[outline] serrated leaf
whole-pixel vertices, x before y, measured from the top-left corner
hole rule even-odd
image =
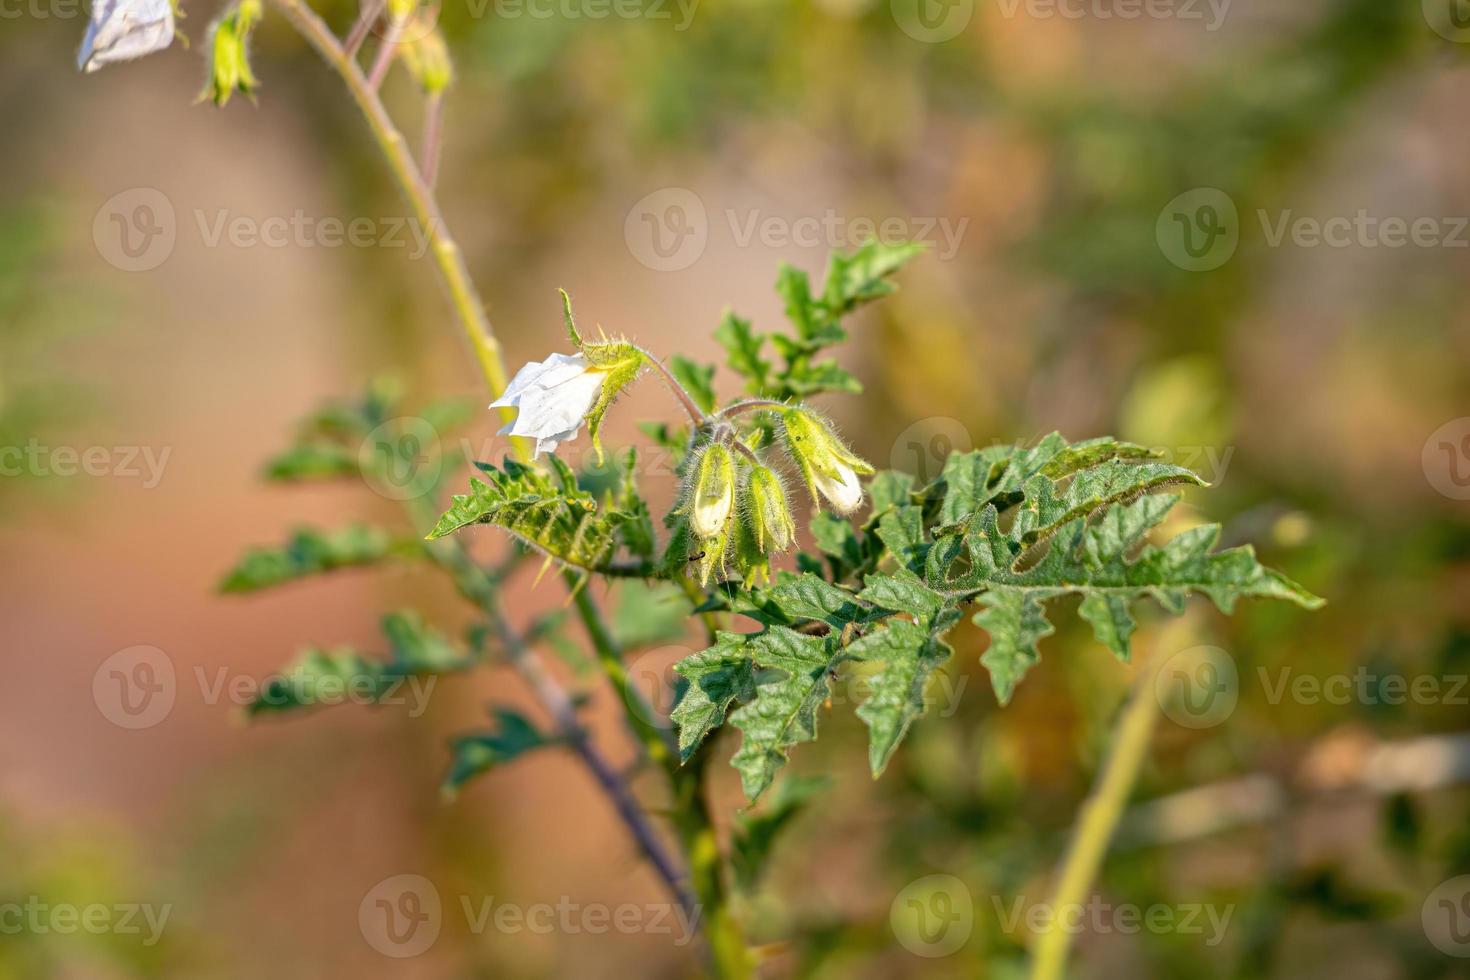
[[[452,504],[427,537],[432,541],[472,525],[487,524],[507,530],[526,544],[561,563],[593,572],[609,564],[618,548],[622,529],[634,517],[619,510],[600,509],[591,495],[579,489],[567,465],[554,456],[550,459],[558,474],[558,480],[507,458],[503,472],[487,464],[477,464],[489,480],[471,480],[470,493],[453,497]]]
[[[775,586],[752,592],[748,597],[748,605],[737,605],[736,610],[768,623],[793,625],[805,621],[823,621],[838,631],[850,622],[859,622],[868,618],[868,613],[856,600],[854,594],[810,573],[798,575],[783,573]]]
[[[220,591],[227,593],[242,593],[258,591],[314,575],[329,573],[343,568],[369,566],[392,556],[413,555],[421,550],[417,543],[398,540],[382,529],[360,524],[356,524],[336,531],[324,532],[311,529],[302,529],[294,532],[287,544],[279,548],[262,548],[250,550],[219,584]]]
[[[812,519],[808,527],[819,549],[836,563],[838,568],[854,568],[861,564],[863,559],[863,550],[855,530],[847,520],[828,511],[821,511]]]
[[[864,581],[864,588],[858,597],[863,601],[895,612],[912,614],[926,621],[933,619],[948,600],[928,586],[917,574],[905,569],[892,574],[869,574]]]
[[[844,312],[860,304],[878,299],[891,293],[896,288],[888,279],[907,262],[925,250],[925,245],[913,243],[887,244],[880,241],[870,241],[850,254],[834,253],[829,262],[823,298],[826,307],[835,313]]]
[[[1039,660],[1038,641],[1055,631],[1046,618],[1039,593],[1000,587],[987,592],[979,598],[984,607],[972,620],[990,635],[990,646],[981,659],[982,664],[989,670],[997,698],[1002,705],[1009,703],[1016,686],[1027,671]]]
[[[1103,592],[1091,592],[1084,597],[1079,607],[1079,615],[1092,625],[1096,639],[1126,663],[1131,657],[1130,642],[1136,624],[1129,610],[1127,597]]]
[[[952,623],[952,619],[936,631],[917,623],[894,619],[882,628],[860,638],[848,646],[847,654],[856,660],[881,662],[882,668],[868,680],[869,695],[856,712],[870,730],[869,759],[871,773],[875,779],[881,775],[912,723],[927,711],[926,689],[934,672],[952,657],[953,649],[938,636]]]
[[[755,801],[770,786],[780,768],[784,766],[791,746],[816,739],[818,712],[830,694],[830,671],[835,665],[834,647],[831,641],[809,636],[781,627],[772,627],[768,632],[754,636],[745,644],[757,666],[781,673],[780,678],[758,683],[755,700],[731,713],[730,722],[743,732],[742,744],[730,762],[741,774],[743,788],[748,800]]]
[[[687,762],[710,730],[723,723],[732,703],[736,701],[746,702],[755,697],[755,663],[747,647],[748,635],[722,632],[717,634],[716,645],[680,661],[674,668],[677,673],[689,681],[670,717],[678,725],[680,757]]]
[[[868,491],[871,502],[870,522],[873,517],[878,517],[893,507],[909,504],[916,480],[913,475],[890,470],[885,470],[877,473],[869,482]]]
[[[505,708],[494,708],[493,713],[495,724],[490,730],[455,737],[451,746],[452,759],[441,790],[446,797],[452,798],[472,779],[534,750],[559,743],[560,739],[543,735],[532,723],[519,713]]]

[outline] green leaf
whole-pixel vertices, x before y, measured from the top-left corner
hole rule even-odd
[[[636,580],[628,580],[618,587],[619,601],[615,609],[611,628],[620,648],[630,650],[655,646],[683,638],[689,619],[689,602],[677,587],[667,584],[652,585]]]
[[[703,365],[680,355],[674,355],[670,360],[669,367],[671,372],[682,386],[686,389],[698,406],[705,412],[711,412],[715,409],[717,398],[713,383],[715,365]]]
[[[219,584],[220,591],[227,593],[244,593],[262,590],[313,575],[324,574],[344,568],[373,565],[391,556],[408,556],[422,552],[417,542],[396,540],[384,530],[361,524],[356,524],[337,531],[325,532],[305,528],[294,532],[287,544],[279,548],[262,548],[249,551]]]
[[[360,471],[357,453],[339,445],[307,443],[295,446],[272,458],[264,468],[267,479],[285,482],[299,482],[336,479],[358,475]]]
[[[869,679],[869,695],[856,712],[870,729],[869,767],[875,779],[881,775],[912,723],[926,712],[928,705],[926,690],[933,673],[953,656],[953,649],[940,638],[958,618],[958,611],[951,610],[932,627],[898,619],[889,620],[885,627],[860,638],[848,646],[847,654],[855,660],[882,662],[882,669]]]
[[[819,549],[833,561],[838,569],[858,567],[863,561],[863,549],[855,530],[847,520],[828,511],[822,511],[811,520],[809,528]]]
[[[733,701],[750,701],[755,695],[755,664],[746,646],[748,637],[741,634],[720,632],[714,646],[684,659],[675,666],[675,671],[689,681],[670,717],[679,727],[679,747],[682,759],[687,761],[710,730],[722,724]]]
[[[871,574],[866,577],[864,590],[858,595],[860,599],[873,605],[897,612],[906,612],[926,621],[933,620],[947,601],[945,597],[934,591],[917,575],[905,569],[891,575],[883,574]]]
[[[823,300],[827,309],[836,315],[845,312],[860,304],[879,299],[893,292],[896,287],[888,279],[911,259],[922,253],[927,247],[921,244],[907,243],[891,245],[871,240],[850,254],[834,253],[829,261]]]
[[[481,774],[508,763],[531,751],[560,743],[561,739],[545,736],[524,716],[509,709],[498,707],[493,709],[495,725],[489,730],[456,737],[452,743],[452,759],[440,792],[450,800],[470,781]]]
[[[731,713],[730,722],[743,733],[742,743],[731,763],[740,773],[745,794],[753,802],[767,789],[786,760],[791,746],[816,739],[818,711],[830,695],[830,671],[836,665],[834,644],[829,640],[804,635],[783,627],[772,627],[768,632],[752,636],[745,644],[757,666],[781,673],[781,678],[758,682],[755,700]]]
[[[410,702],[427,697],[432,688],[432,675],[463,671],[474,665],[476,659],[460,651],[440,634],[427,628],[415,614],[395,613],[385,616],[381,625],[391,647],[387,660],[372,659],[350,649],[304,651],[286,670],[263,683],[255,700],[245,708],[247,717],[346,703]],[[428,692],[410,684],[411,677],[430,675]]]
[[[619,547],[621,530],[634,516],[617,510],[599,509],[592,496],[578,488],[574,478],[557,457],[552,456],[552,465],[557,468],[557,479],[507,458],[502,472],[487,464],[478,464],[488,480],[471,480],[470,493],[453,497],[452,504],[427,537],[432,541],[478,523],[504,528],[526,544],[561,563],[592,572],[608,565]]]
[[[1079,615],[1092,625],[1097,640],[1109,649],[1120,659],[1127,662],[1131,657],[1130,640],[1136,626],[1125,597],[1103,592],[1089,592],[1079,605]]]
[[[726,349],[728,366],[747,380],[746,388],[752,394],[759,395],[765,392],[774,365],[760,355],[766,336],[752,331],[750,321],[739,318],[727,309],[714,335],[716,340]]]
[[[813,797],[827,789],[831,782],[824,777],[784,779],[760,811],[738,816],[731,842],[731,862],[737,884],[742,890],[749,891],[757,885],[763,875],[776,841],[781,834],[806,808]]]
[[[1037,642],[1054,631],[1045,614],[1040,595],[1017,589],[999,588],[985,593],[980,600],[985,608],[974,616],[973,621],[990,635],[990,647],[981,658],[982,664],[989,670],[996,695],[1002,705],[1009,702],[1020,679],[1039,659]]]

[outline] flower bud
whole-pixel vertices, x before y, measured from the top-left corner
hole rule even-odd
[[[758,466],[752,469],[747,487],[750,525],[755,537],[757,548],[762,552],[783,551],[790,547],[795,537],[795,527],[790,511],[785,490],[778,475],[768,467]]]
[[[735,495],[734,462],[729,450],[723,444],[715,443],[705,449],[697,462],[689,505],[690,526],[698,537],[706,540],[714,538],[724,531],[732,513]]]
[[[198,101],[209,99],[217,106],[224,106],[236,91],[253,99],[259,84],[249,64],[248,45],[252,33],[263,14],[261,0],[241,0],[228,9],[211,28],[206,56],[209,60],[209,74],[205,88],[200,94]]]
[[[850,450],[832,430],[828,424],[813,413],[804,409],[794,409],[783,413],[783,425],[787,446],[798,464],[816,502],[820,505],[820,497],[825,497],[839,514],[846,515],[857,509],[863,498],[863,488],[857,476],[874,473],[873,468]]]
[[[418,18],[424,22],[417,30],[412,27],[406,32],[412,39],[401,43],[400,52],[403,62],[410,74],[425,93],[431,95],[441,93],[450,86],[454,76],[453,65],[442,34],[424,14],[417,14]]]

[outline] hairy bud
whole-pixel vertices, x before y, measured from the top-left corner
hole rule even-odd
[[[735,479],[734,462],[729,450],[723,444],[715,443],[706,448],[697,460],[688,508],[691,528],[698,537],[705,540],[717,537],[725,531],[733,510],[735,495]]]
[[[783,427],[787,446],[798,464],[815,501],[819,504],[824,496],[838,514],[847,515],[857,509],[863,499],[863,489],[858,476],[874,473],[873,467],[853,453],[821,418],[806,409],[794,409],[783,413]]]
[[[211,100],[218,106],[224,106],[237,91],[253,99],[259,83],[250,66],[248,48],[250,37],[263,14],[261,0],[240,0],[227,10],[211,28],[206,55],[209,60],[209,73],[204,90],[200,93],[198,101]]]
[[[795,528],[784,487],[778,475],[766,466],[752,468],[747,489],[748,516],[758,549],[762,552],[783,551],[791,546],[795,537]]]

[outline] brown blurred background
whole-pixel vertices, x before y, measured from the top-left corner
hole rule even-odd
[[[868,392],[823,403],[868,459],[933,475],[940,452],[1063,432],[1073,439],[1107,433],[1156,445],[1218,485],[1188,503],[1331,603],[1316,615],[1249,604],[1232,620],[1201,610],[1200,639],[1228,650],[1240,669],[1240,703],[1228,722],[1203,731],[1165,725],[1138,796],[1146,800],[1263,773],[1291,797],[1274,817],[1171,844],[1128,848],[1098,888],[1133,901],[1228,903],[1236,919],[1219,948],[1189,936],[1084,936],[1079,976],[1451,977],[1467,974],[1428,939],[1420,908],[1437,884],[1470,871],[1469,793],[1452,775],[1407,793],[1353,782],[1375,748],[1470,728],[1464,701],[1273,703],[1259,673],[1462,678],[1470,669],[1470,440],[1470,147],[1463,122],[1470,67],[1449,3],[1349,0],[1164,4],[1134,19],[1125,0],[1071,6],[963,0],[922,21],[904,0],[733,0],[594,19],[574,0],[542,18],[511,5],[446,3],[441,15],[460,76],[449,96],[440,197],[514,366],[563,346],[556,288],[568,288],[582,317],[661,352],[720,360],[710,333],[727,305],[769,330],[782,314],[771,284],[783,260],[818,274],[831,247],[853,248],[870,226],[932,242],[893,298],[863,315],[843,358]],[[438,798],[449,735],[481,724],[486,700],[530,704],[516,677],[500,666],[439,683],[424,714],[346,706],[248,726],[218,685],[264,678],[308,644],[381,650],[380,613],[414,607],[450,632],[464,620],[446,586],[409,565],[339,574],[253,597],[220,596],[213,588],[246,548],[281,541],[292,526],[402,521],[370,487],[278,488],[258,478],[302,414],[390,373],[418,400],[456,393],[484,402],[431,268],[397,222],[405,212],[339,83],[270,11],[255,48],[260,104],[195,105],[209,5],[183,4],[193,45],[84,77],[72,65],[86,18],[58,0],[6,4],[0,29],[0,447],[41,447],[0,480],[0,900],[170,906],[163,936],[0,934],[0,974],[19,977],[685,976],[698,955],[660,935],[479,933],[453,914],[430,952],[408,960],[380,956],[359,929],[358,904],[385,877],[425,874],[446,901],[647,903],[663,896],[583,771],[549,752],[484,777],[451,804]],[[1014,976],[1023,941],[1000,927],[989,896],[1042,898],[1044,877],[1091,778],[1128,671],[1068,624],[1008,709],[997,708],[977,659],[985,640],[967,626],[947,675],[966,686],[951,717],[924,720],[880,784],[866,778],[861,726],[840,709],[792,767],[833,781],[778,850],[778,869],[745,909],[779,976]],[[958,955],[927,961],[893,940],[889,905],[907,882],[938,871],[962,877],[978,900],[976,934]],[[162,650],[177,678],[173,708],[148,728],[116,725],[94,692],[107,658],[136,645]],[[609,443],[637,442],[636,419],[671,417],[663,392],[647,384],[618,404]],[[171,209],[174,241],[127,254],[113,219]],[[253,228],[300,215],[308,232],[280,247],[211,237],[222,219]],[[516,616],[559,606],[564,593],[530,571],[511,582]],[[395,71],[385,95],[407,132],[417,135],[421,108],[409,79]],[[632,760],[604,691],[589,681],[608,754]],[[323,245],[322,222],[370,219],[371,245]],[[465,435],[482,459],[506,451],[488,412]],[[1419,241],[1386,241],[1382,219],[1431,219]],[[1190,253],[1211,214],[1238,246]],[[1314,243],[1310,223],[1349,218],[1344,244]],[[741,804],[732,773],[719,767],[722,820]],[[65,450],[94,450],[95,472],[66,475]],[[693,636],[659,642],[652,664],[700,642]],[[341,2],[321,11],[342,32],[357,11]],[[1356,789],[1319,775],[1335,759]]]

